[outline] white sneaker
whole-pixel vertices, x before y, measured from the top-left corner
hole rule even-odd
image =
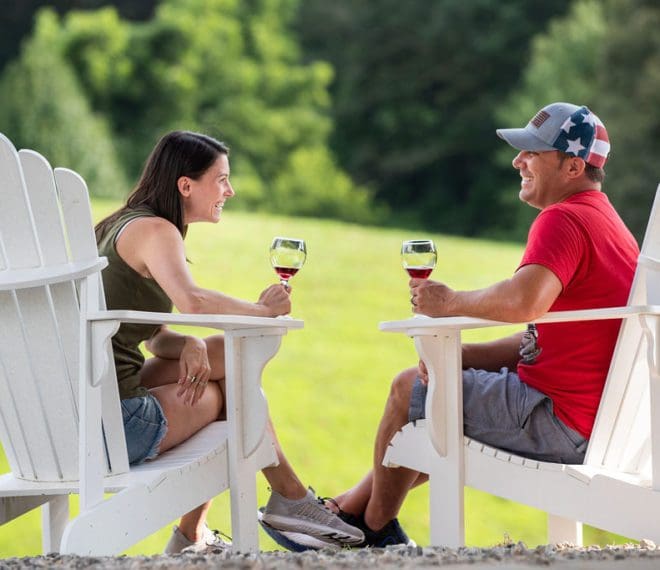
[[[290,551],[297,552],[303,552],[309,550],[318,550],[323,549],[340,550],[341,546],[337,542],[330,540],[323,540],[304,533],[300,533],[289,531],[281,531],[274,528],[263,521],[263,515],[264,507],[261,507],[257,514],[259,523],[261,524],[263,530],[279,545]]]
[[[304,498],[296,500],[287,499],[273,490],[261,518],[261,522],[276,530],[308,535],[328,544],[333,543],[340,546],[348,546],[361,543],[364,539],[364,534],[360,529],[346,523],[327,507],[322,499],[315,498],[313,490],[310,488]]]
[[[204,554],[223,552],[231,548],[231,542],[227,542],[222,539],[219,532],[210,529],[205,525],[203,537],[195,543],[191,541],[179,530],[179,526],[174,525],[172,535],[165,548],[164,554],[193,553]]]

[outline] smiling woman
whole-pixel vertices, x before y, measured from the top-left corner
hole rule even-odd
[[[218,223],[225,201],[235,195],[235,193],[229,180],[230,171],[228,158],[227,154],[220,154],[213,164],[209,167],[207,171],[197,179],[190,177],[180,177],[177,182],[178,188],[184,203],[185,218],[183,222],[186,226],[190,223],[200,221]]]
[[[268,286],[255,302],[245,301],[214,290],[199,287],[194,281],[186,259],[184,241],[189,224],[200,222],[218,223],[226,200],[235,194],[229,179],[230,171],[227,146],[213,138],[193,132],[176,131],[163,136],[151,154],[139,182],[124,206],[100,222],[96,228],[99,253],[107,257],[109,266],[102,274],[108,309],[144,310],[169,313],[174,306],[182,313],[234,314],[273,317],[290,313],[290,290],[280,284]],[[225,415],[225,389],[224,336],[216,335],[203,339],[178,333],[163,326],[123,324],[112,340],[130,464],[139,464],[185,441],[202,428]],[[321,507],[299,480],[276,443],[279,466],[263,470],[279,503],[294,502],[293,518],[298,507],[315,515],[319,533],[335,533],[337,545],[363,540],[361,533]],[[208,548],[223,550],[227,545],[205,525],[208,503],[183,516],[166,549],[167,554],[189,549],[200,552]],[[143,341],[154,356],[146,361],[138,347]]]

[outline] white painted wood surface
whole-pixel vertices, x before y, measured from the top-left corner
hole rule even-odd
[[[584,464],[572,466],[528,460],[462,437],[462,401],[460,397],[460,343],[453,342],[461,330],[501,325],[506,323],[464,317],[411,319],[381,323],[380,330],[413,336],[419,354],[429,369],[429,395],[426,405],[426,420],[406,425],[392,440],[382,463],[389,467],[403,466],[430,474],[431,545],[456,547],[464,544],[463,488],[469,486],[549,512],[548,530],[550,541],[568,541],[580,544],[582,540],[581,521],[632,538],[660,541],[660,525],[657,514],[660,505],[660,221],[660,185],[651,213],[627,307],[549,313],[536,322],[550,322],[624,318]],[[463,453],[455,451],[460,444]]]
[[[283,334],[303,326],[303,322],[288,318],[271,319],[229,315],[189,315],[106,310],[100,273],[107,263],[97,252],[86,185],[80,176],[71,170],[51,167],[39,153],[25,150],[18,152],[6,137],[0,134],[0,431],[0,439],[12,471],[0,476],[0,525],[42,504],[43,550],[92,555],[116,554],[226,489],[231,495],[234,548],[241,551],[258,551],[255,476],[259,469],[277,463],[273,445],[266,433],[268,408],[261,386],[262,369],[278,350]],[[228,421],[214,422],[177,447],[144,464],[129,469],[110,339],[122,321],[196,325],[225,331],[228,349],[226,354]],[[81,494],[81,514],[69,521],[68,494]],[[104,493],[116,493],[108,499]]]

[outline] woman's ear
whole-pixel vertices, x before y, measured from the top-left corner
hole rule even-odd
[[[180,193],[183,197],[188,197],[191,191],[190,180],[187,176],[180,176],[177,181],[177,186]]]

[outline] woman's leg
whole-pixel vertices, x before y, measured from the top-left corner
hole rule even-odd
[[[267,428],[273,440],[276,453],[279,463],[277,466],[264,468],[262,472],[272,489],[281,495],[289,499],[300,499],[306,496],[307,490],[299,479],[283,452],[280,444],[278,440],[271,421],[269,417]]]
[[[222,335],[215,335],[205,339],[211,370],[211,378],[200,399],[194,406],[185,404],[182,397],[178,397],[179,363],[178,359],[166,359],[154,357],[147,360],[141,372],[141,382],[158,400],[168,421],[168,429],[159,449],[161,453],[186,440],[208,424],[220,418],[224,411],[224,339]],[[178,530],[191,542],[197,542],[203,538],[206,516],[211,505],[209,501],[181,517]]]

